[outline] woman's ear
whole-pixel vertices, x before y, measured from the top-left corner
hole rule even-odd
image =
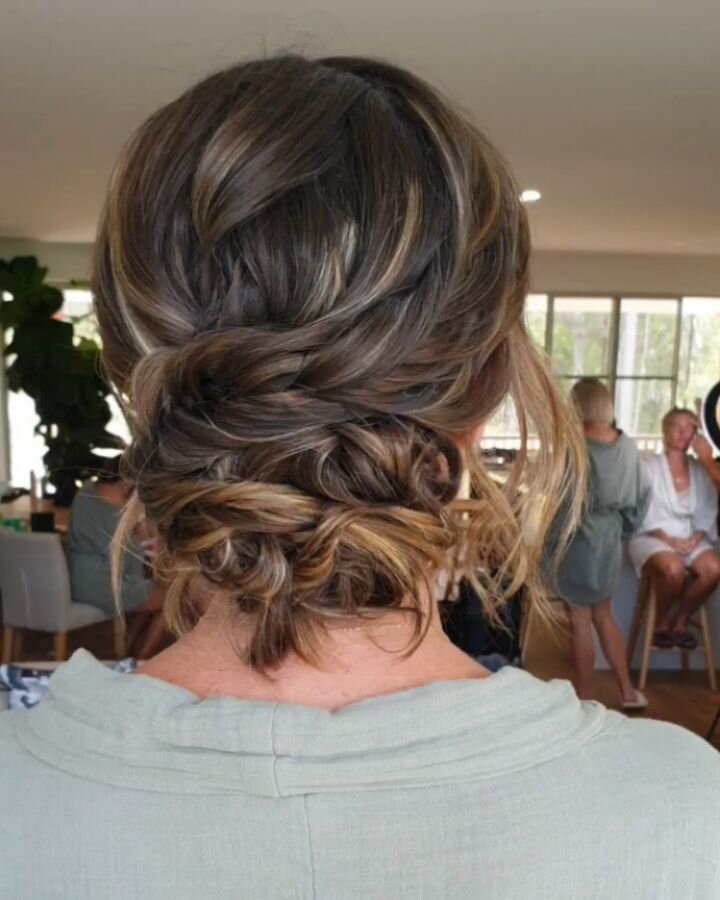
[[[471,447],[480,443],[484,435],[485,429],[485,423],[484,422],[475,426],[469,431],[463,434],[456,434],[451,437],[458,447],[463,450],[467,447]]]
[[[468,443],[471,447],[479,444],[483,438],[485,433],[485,423],[483,422],[476,426],[469,434],[468,439]]]
[[[470,471],[467,464],[467,450],[478,445],[484,436],[485,426],[485,422],[477,425],[463,435],[456,435],[452,438],[460,450],[464,462],[462,475],[456,500],[466,500],[470,498],[471,494],[471,478]]]

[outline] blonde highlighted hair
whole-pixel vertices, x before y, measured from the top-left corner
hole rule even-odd
[[[311,660],[327,619],[343,615],[377,616],[401,606],[415,610],[417,643],[428,620],[418,591],[465,546],[464,561],[489,616],[523,584],[531,597],[542,598],[540,564],[544,532],[566,496],[571,496],[569,530],[582,498],[583,451],[567,403],[523,326],[529,244],[526,216],[511,172],[487,139],[425,82],[389,64],[358,58],[309,59],[285,56],[246,63],[211,76],[153,115],[129,142],[112,179],[97,242],[93,283],[107,369],[123,401],[133,436],[123,464],[136,489],[117,538],[118,546],[137,518],[145,515],[158,533],[157,569],[169,583],[166,614],[177,634],[189,627],[193,592],[206,585],[224,593],[251,631],[247,661],[262,670],[294,653]],[[516,401],[522,442],[514,470],[502,488],[489,478],[473,448],[461,455],[457,439],[488,418],[508,394]],[[455,501],[464,466],[471,468],[474,500]],[[540,451],[530,459],[526,448],[531,431],[539,438]]]
[[[611,425],[614,419],[613,399],[609,389],[602,381],[596,378],[582,378],[574,384],[571,391],[571,397],[582,423],[600,423],[606,425]]]

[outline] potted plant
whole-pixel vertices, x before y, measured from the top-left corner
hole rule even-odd
[[[111,389],[102,375],[99,360],[99,347],[95,341],[74,335],[74,324],[60,317],[64,294],[59,289],[46,283],[47,270],[39,265],[36,257],[16,257],[8,261],[0,260],[0,294],[10,295],[0,305],[0,326],[6,334],[11,328],[12,334],[5,348],[7,386],[12,391],[23,391],[33,399],[39,421],[36,430],[44,439],[47,449],[44,458],[48,479],[56,488],[56,505],[69,505],[74,495],[77,481],[86,478],[103,465],[103,459],[95,450],[124,447],[122,439],[106,430],[112,415],[107,399]]]

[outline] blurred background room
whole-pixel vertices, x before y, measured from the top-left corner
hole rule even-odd
[[[122,574],[120,601],[126,616],[118,617],[109,574],[109,540],[125,494],[116,463],[128,429],[99,365],[99,341],[88,284],[94,235],[112,166],[126,137],[149,113],[205,73],[252,55],[291,47],[313,55],[356,53],[384,57],[416,70],[460,100],[510,160],[530,216],[534,248],[525,322],[569,391],[579,379],[598,379],[609,391],[614,409],[611,426],[632,439],[642,460],[664,453],[663,417],[676,407],[693,412],[720,377],[720,118],[720,7],[717,3],[653,4],[643,0],[538,4],[532,0],[365,0],[261,0],[149,0],[112,3],[105,0],[5,0],[0,25],[0,333],[4,355],[0,371],[0,590],[3,596],[3,662],[48,667],[82,645],[106,661],[146,655],[170,639],[162,622],[162,586],[154,580],[152,533],[136,533]],[[633,564],[624,548],[611,605],[624,642],[630,642],[630,674],[650,702],[643,714],[673,721],[705,735],[718,709],[714,668],[720,657],[720,597],[713,592],[693,611],[691,637],[658,646],[654,585]],[[553,622],[529,614],[520,595],[508,611],[507,630],[493,633],[477,617],[468,585],[459,584],[447,628],[474,655],[523,665],[540,677],[574,677],[568,606],[558,601]],[[516,413],[509,401],[486,423],[482,444],[487,467],[501,481],[521,443]],[[594,692],[602,702],[618,706],[616,677],[600,651],[595,654]],[[692,445],[689,454],[706,456],[711,480],[714,448]],[[79,572],[93,571],[92,595]]]

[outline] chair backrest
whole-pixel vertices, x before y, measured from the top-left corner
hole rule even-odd
[[[60,536],[56,534],[20,533],[0,528],[0,591],[2,595],[3,621],[6,626],[56,632],[67,630],[71,601],[71,587],[66,559]]]

